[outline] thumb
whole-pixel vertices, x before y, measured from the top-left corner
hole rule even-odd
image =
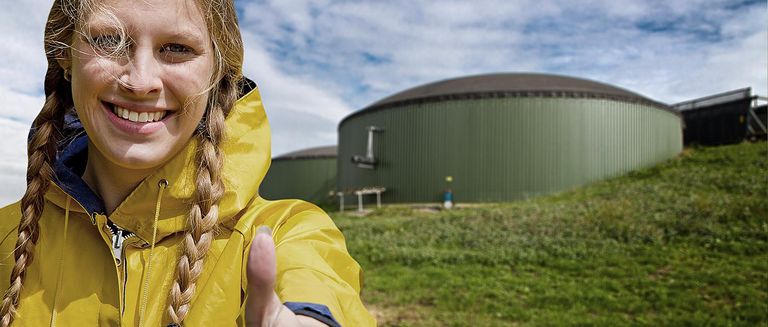
[[[271,231],[266,225],[258,228],[258,234],[254,237],[249,251],[247,267],[246,269],[248,282],[248,293],[246,303],[246,320],[250,326],[260,326],[265,319],[269,319],[273,316],[273,312],[280,309],[281,305],[280,301],[274,291],[276,278],[276,260],[274,242],[271,236]]]

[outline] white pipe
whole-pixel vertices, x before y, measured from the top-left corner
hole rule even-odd
[[[366,159],[372,160],[373,158],[373,137],[374,129],[376,129],[372,126],[368,128],[368,138],[366,155]]]
[[[343,212],[344,210],[344,196],[343,192],[337,192],[337,196],[339,196],[340,200],[340,212]]]
[[[358,198],[358,212],[363,212],[362,196],[362,192],[357,192]]]

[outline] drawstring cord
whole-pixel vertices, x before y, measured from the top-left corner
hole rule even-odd
[[[152,260],[156,241],[158,225],[162,196],[168,185],[168,180],[163,179],[158,182],[159,188],[156,204],[153,227],[153,232],[146,272],[142,287],[142,301],[139,316],[139,326],[143,326],[146,308],[148,302],[149,288],[152,264]]]
[[[57,313],[58,296],[63,276],[63,265],[66,245],[67,241],[67,237],[70,206],[70,199],[71,199],[68,195],[67,198],[65,208],[64,226],[63,237],[63,242],[61,248],[58,265],[58,271],[57,282],[54,294],[53,309],[50,322],[50,326],[53,327],[55,326]]]

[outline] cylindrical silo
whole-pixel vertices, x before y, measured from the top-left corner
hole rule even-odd
[[[505,201],[560,191],[657,163],[675,156],[682,150],[681,117],[668,106],[629,91],[605,84],[577,78],[543,74],[494,74],[451,79],[421,86],[390,96],[346,117],[339,126],[338,173],[338,189],[347,192],[373,186],[386,187],[381,200],[386,203],[439,202],[444,190],[450,187],[457,202],[482,202]],[[446,182],[446,176],[452,176],[452,182]]]
[[[272,163],[268,172],[260,187],[260,195],[267,199],[282,199],[289,198],[302,199],[320,205],[324,205],[334,202],[334,193],[336,186],[336,158],[337,146],[325,146],[301,150],[285,154],[272,159]]]

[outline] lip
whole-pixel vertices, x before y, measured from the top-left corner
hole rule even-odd
[[[172,112],[168,112],[162,120],[155,122],[133,122],[119,117],[111,110],[110,106],[119,106],[132,111],[141,112],[146,112],[169,111],[153,107],[111,102],[102,101],[101,102],[102,109],[105,111],[108,118],[117,129],[127,134],[142,135],[150,135],[165,127],[168,119],[176,113]]]

